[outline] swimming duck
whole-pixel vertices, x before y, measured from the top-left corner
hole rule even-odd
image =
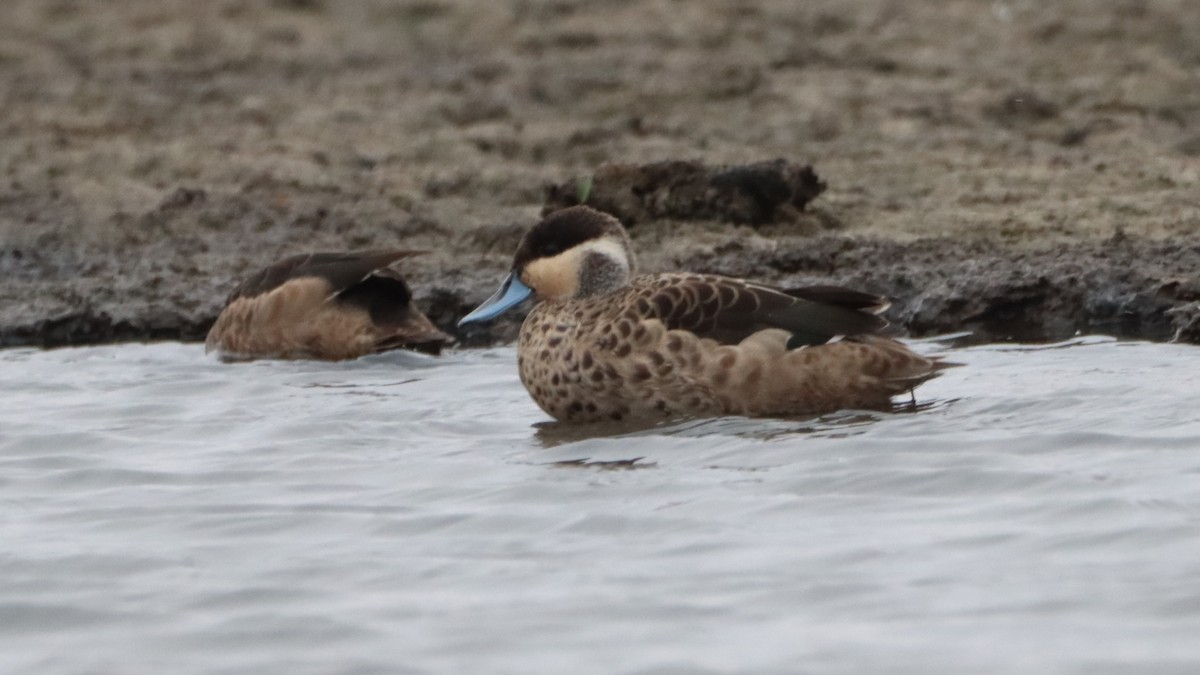
[[[269,266],[245,280],[227,297],[226,305],[207,335],[205,352],[218,351],[223,360],[245,360],[259,358],[344,360],[403,347],[435,354],[452,338],[437,329],[412,303],[412,294],[402,275],[390,266],[419,252],[399,250],[370,250],[357,252],[316,253],[293,256]]]
[[[821,286],[784,290],[744,280],[714,275],[673,273],[633,276],[636,261],[627,232],[616,218],[583,205],[552,212],[523,236],[510,272],[496,293],[461,320],[460,324],[491,319],[533,295],[539,302],[522,324],[518,344],[518,365],[521,381],[541,409],[559,421],[645,420],[732,415],[779,417],[828,412],[848,408],[889,410],[893,396],[908,392],[950,364],[917,354],[896,340],[873,334],[887,324],[878,314],[888,306],[885,298],[844,288]]]

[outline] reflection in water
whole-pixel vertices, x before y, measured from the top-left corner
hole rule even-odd
[[[317,388],[340,389],[356,389],[364,386],[358,383],[338,383],[316,382],[310,382],[297,385],[288,385],[291,386],[297,386],[301,388]],[[422,381],[414,378],[415,379],[406,379],[394,382],[388,382],[374,383],[370,386],[374,388],[391,387],[401,386]]]
[[[583,424],[571,424],[548,420],[533,424],[535,430],[534,437],[544,448],[552,448],[589,439],[631,437],[656,434],[656,432],[665,434],[688,422],[668,421],[605,421]]]
[[[562,468],[579,468],[609,470],[629,470],[654,468],[658,465],[653,462],[643,462],[641,457],[625,460],[591,460],[586,458],[571,460],[563,460],[551,462],[551,465]]]
[[[534,424],[536,440],[545,448],[554,448],[590,439],[609,438],[642,438],[658,436],[669,436],[683,438],[701,438],[717,435],[759,440],[770,440],[796,435],[816,434],[831,438],[853,436],[856,428],[875,423],[892,415],[916,414],[946,408],[954,403],[956,399],[944,398],[900,403],[890,412],[868,411],[842,411],[820,415],[783,418],[751,418],[734,416],[715,418],[637,423],[628,421],[616,422],[607,421],[588,424],[570,424],[553,421],[545,421]]]

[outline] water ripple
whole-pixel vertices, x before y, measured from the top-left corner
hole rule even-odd
[[[512,349],[461,352],[438,358],[396,353],[344,364],[259,362],[227,366],[205,358],[197,345],[165,344],[0,352],[0,660],[3,672],[239,673],[614,672],[1190,672],[1200,668],[1200,536],[1200,414],[1200,349],[1087,337],[1052,345],[992,345],[953,350],[964,365],[921,387],[916,411],[892,414],[851,411],[797,420],[715,419],[632,429],[624,426],[570,427],[549,423],[519,386]],[[946,342],[922,341],[918,349],[947,350]]]

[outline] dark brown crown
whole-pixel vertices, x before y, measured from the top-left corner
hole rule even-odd
[[[536,225],[524,236],[514,258],[513,269],[520,270],[532,260],[551,257],[585,242],[603,237],[609,234],[623,234],[619,221],[607,214],[585,206],[576,206],[556,211],[547,216]]]

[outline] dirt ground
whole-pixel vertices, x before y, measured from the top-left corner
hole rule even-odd
[[[980,339],[1054,339],[1081,331],[1200,341],[1200,17],[1192,0],[515,0],[109,0],[4,0],[0,13],[0,344],[65,344],[153,338],[200,339],[238,278],[286,254],[396,245],[432,252],[405,265],[421,305],[446,330],[500,280],[522,231],[538,219],[549,185],[592,175],[605,164],[693,160],[715,167],[776,159],[811,165],[828,188],[798,216],[756,225],[668,216],[639,222],[631,229],[645,271],[684,269],[739,274],[781,283],[845,282],[895,298],[891,318],[917,335],[972,329]],[[464,338],[470,344],[512,335],[513,322]]]

